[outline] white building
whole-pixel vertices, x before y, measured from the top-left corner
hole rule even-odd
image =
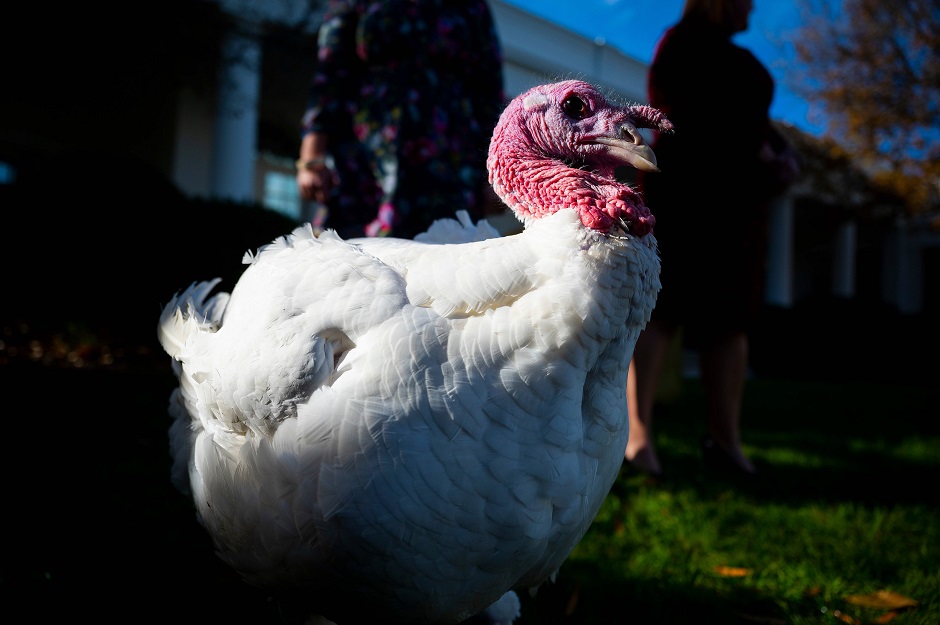
[[[7,96],[0,101],[0,186],[54,187],[64,171],[77,172],[74,159],[88,171],[73,182],[97,184],[84,196],[134,202],[114,188],[117,178],[132,186],[145,165],[191,198],[260,204],[298,219],[305,215],[297,196],[293,164],[299,149],[299,125],[315,60],[315,30],[321,16],[308,12],[315,0],[179,0],[164,5],[130,4],[122,22],[100,18],[104,8],[74,4],[50,17],[40,5],[30,5],[38,15],[17,23],[38,29],[17,44],[17,57],[33,59],[34,64],[10,63]],[[917,313],[938,306],[938,297],[925,287],[938,279],[938,233],[921,223],[872,224],[859,219],[856,180],[820,191],[818,177],[792,190],[775,208],[766,302],[788,309],[809,294],[848,299],[873,293],[903,313]],[[512,97],[534,84],[578,77],[597,84],[628,100],[645,103],[646,64],[602,42],[583,37],[500,0],[490,0],[504,54],[505,92]],[[809,256],[802,237],[809,231],[813,236]],[[826,162],[813,172],[828,175],[832,169]],[[306,34],[282,25],[306,24]],[[133,174],[119,173],[118,162],[128,166]],[[56,43],[58,53],[48,54],[47,43]]]

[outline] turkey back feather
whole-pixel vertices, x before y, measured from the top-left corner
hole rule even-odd
[[[495,189],[514,189],[503,198],[525,223],[523,232],[502,238],[486,221],[473,224],[465,214],[437,223],[415,241],[392,239],[342,239],[329,230],[316,237],[307,225],[246,256],[247,267],[230,293],[210,294],[218,282],[194,283],[165,306],[157,332],[180,380],[170,399],[173,482],[191,498],[220,556],[248,582],[270,589],[302,612],[340,622],[377,618],[390,623],[456,623],[485,611],[508,624],[519,612],[512,589],[536,587],[553,576],[589,527],[618,472],[628,434],[625,399],[626,371],[637,336],[648,320],[659,288],[659,259],[649,213],[637,195],[611,178],[614,161],[648,163],[652,156],[628,131],[651,113],[609,103],[589,84],[572,81],[539,87],[510,105],[494,135],[491,169]],[[539,192],[549,209],[535,213],[516,201],[528,182],[501,180],[509,171],[525,176],[524,162],[557,167],[559,188],[543,180]],[[537,115],[545,134],[536,147],[518,131]],[[596,167],[572,171],[567,165],[574,151]],[[585,202],[571,184],[609,195]]]

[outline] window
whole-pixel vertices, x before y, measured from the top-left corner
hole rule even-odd
[[[295,176],[276,171],[267,171],[264,176],[263,203],[265,207],[283,214],[299,222],[301,218],[301,202]]]

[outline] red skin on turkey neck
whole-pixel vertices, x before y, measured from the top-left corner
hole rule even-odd
[[[584,226],[605,233],[618,226],[638,238],[652,231],[655,219],[636,192],[629,186],[616,180],[614,173],[616,167],[624,164],[649,171],[657,171],[655,157],[636,129],[649,128],[672,133],[673,126],[660,111],[646,105],[616,106],[592,86],[579,80],[564,82],[536,87],[516,99],[506,108],[493,136],[488,163],[491,182],[498,195],[523,219],[543,217],[564,208],[576,208]],[[504,158],[515,152],[519,158]],[[571,162],[584,164],[580,167],[572,166]]]

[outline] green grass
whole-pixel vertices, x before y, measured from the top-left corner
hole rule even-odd
[[[924,387],[862,383],[839,384],[760,379],[749,381],[744,402],[745,448],[762,470],[758,481],[734,479],[705,472],[698,445],[704,427],[702,386],[697,380],[683,380],[657,405],[657,444],[667,474],[657,482],[624,468],[587,535],[562,568],[555,584],[543,586],[535,597],[523,600],[525,625],[548,623],[766,623],[770,624],[867,623],[927,624],[940,622],[940,430],[936,419],[938,392]],[[845,598],[888,590],[918,602],[915,607],[900,609],[860,607]],[[741,572],[740,577],[720,573],[722,567]]]
[[[897,611],[892,625],[940,624],[940,388],[867,382],[830,383],[760,378],[748,382],[743,410],[746,451],[761,467],[761,480],[746,484],[704,472],[700,454],[703,394],[698,380],[671,380],[656,411],[657,441],[666,476],[655,482],[624,468],[584,539],[562,567],[556,580],[523,600],[523,616],[515,625],[724,624],[801,625],[886,622],[892,611],[855,606],[846,597],[889,591],[917,601],[916,607]],[[245,584],[215,556],[188,503],[169,483],[166,402],[174,381],[161,358],[124,356],[134,366],[85,368],[12,364],[0,368],[10,425],[9,452],[2,456],[7,511],[0,523],[7,540],[0,564],[0,598],[28,622],[64,622],[79,614],[93,614],[98,623],[155,621],[224,622],[230,625],[280,623],[270,595]],[[717,566],[744,570],[744,576],[723,576]]]

